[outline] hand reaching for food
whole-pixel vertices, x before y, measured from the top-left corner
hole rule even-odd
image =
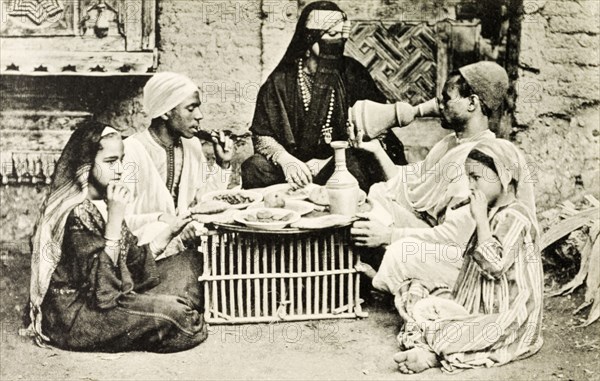
[[[312,175],[308,166],[303,162],[287,152],[285,152],[278,156],[277,160],[283,171],[287,182],[294,188],[301,188],[312,182]]]

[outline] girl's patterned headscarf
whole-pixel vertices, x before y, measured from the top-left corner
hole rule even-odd
[[[103,136],[119,133],[115,130],[95,121],[88,121],[73,132],[58,161],[55,169],[49,193],[42,206],[42,213],[37,221],[31,244],[32,254],[30,290],[30,310],[31,324],[28,330],[35,335],[38,344],[49,339],[42,334],[42,320],[41,305],[48,289],[51,277],[60,260],[65,223],[69,214],[76,206],[84,201],[88,193],[88,178]]]

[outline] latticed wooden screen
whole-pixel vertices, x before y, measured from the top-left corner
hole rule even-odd
[[[379,87],[390,101],[405,101],[413,104],[417,104],[435,97],[438,80],[439,63],[438,50],[439,40],[436,35],[435,27],[424,23],[387,23],[375,21],[359,21],[353,23],[353,28],[346,49],[346,54],[356,59],[364,65],[369,71]]]

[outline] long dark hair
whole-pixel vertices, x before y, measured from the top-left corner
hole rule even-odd
[[[101,134],[108,125],[99,122],[95,120],[85,120],[73,133],[63,150],[54,170],[52,180],[51,191],[58,189],[68,182],[78,178],[78,173],[82,167],[92,167],[97,153],[101,146],[100,141],[102,138]]]

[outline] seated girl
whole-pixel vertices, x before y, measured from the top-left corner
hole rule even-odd
[[[538,234],[531,181],[522,153],[510,141],[495,139],[479,142],[468,157],[464,167],[469,178],[471,194],[469,207],[476,224],[476,230],[465,251],[463,264],[451,296],[435,296],[423,281],[413,280],[411,285],[419,285],[425,292],[425,298],[416,297],[416,301],[395,302],[405,325],[398,337],[402,351],[393,356],[401,373],[417,373],[433,367],[440,367],[449,372],[465,368],[497,366],[532,355],[541,348],[543,341],[541,335],[543,280],[541,257],[535,244]],[[373,275],[371,270],[360,264],[360,269]]]
[[[64,349],[86,351],[120,351],[139,350],[159,352],[172,352],[192,348],[207,338],[207,328],[193,301],[182,289],[179,296],[171,295],[162,284],[154,259],[181,230],[189,223],[189,219],[181,218],[146,246],[137,246],[137,241],[124,222],[125,210],[132,197],[121,179],[123,151],[123,144],[119,133],[112,128],[92,121],[74,131],[57,164],[49,196],[43,205],[33,238],[32,273],[30,294],[31,320],[30,331],[42,345],[45,341]]]

